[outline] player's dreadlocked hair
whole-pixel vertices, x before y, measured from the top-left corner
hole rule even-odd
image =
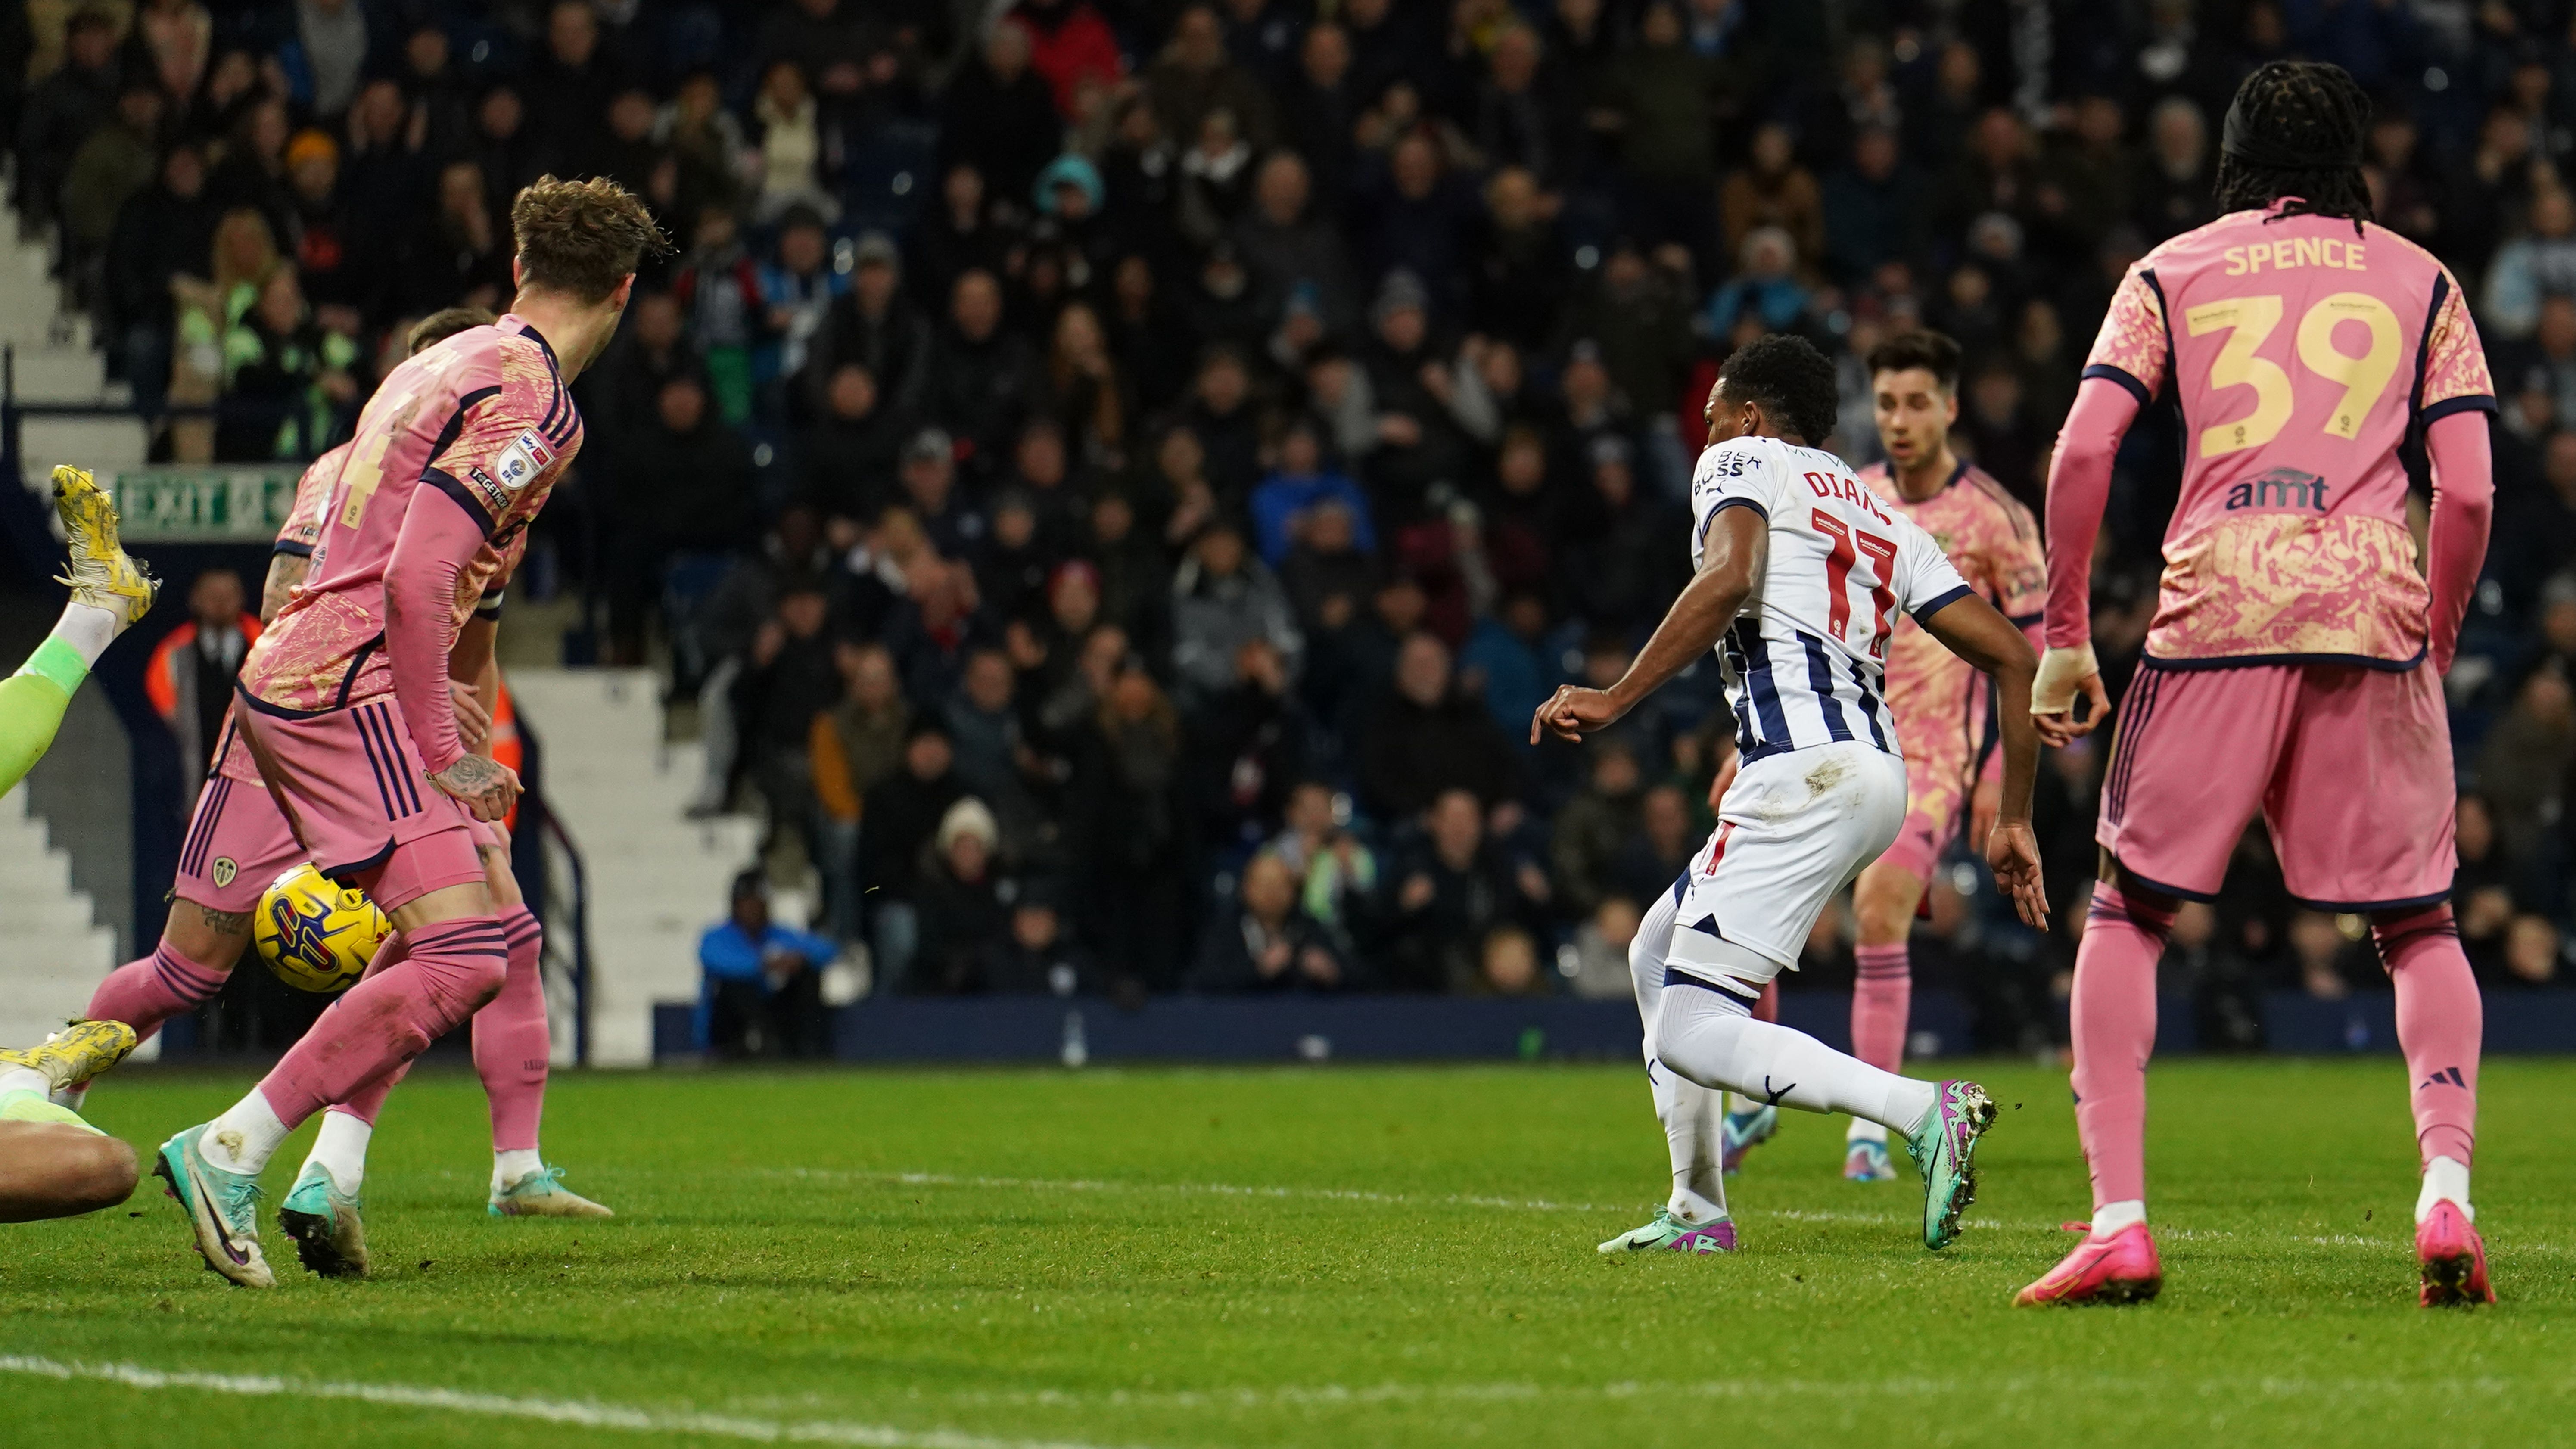
[[[1738,403],[1751,402],[1762,408],[1802,444],[1820,446],[1836,427],[1840,398],[1835,365],[1804,338],[1789,334],[1772,334],[1756,339],[1734,352],[1721,367],[1718,386],[1724,397]]]
[[[2259,67],[2241,83],[2225,119],[2214,196],[2222,211],[2264,209],[2283,197],[2296,198],[2283,212],[2350,218],[2357,228],[2373,214],[2362,169],[2363,143],[2372,108],[2366,93],[2343,68],[2327,63],[2274,61]]]

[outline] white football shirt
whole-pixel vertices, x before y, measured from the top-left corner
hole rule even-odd
[[[1769,525],[1768,560],[1750,601],[1718,646],[1744,761],[1840,741],[1860,741],[1902,757],[1894,721],[1884,701],[1885,658],[1896,609],[1922,620],[1972,590],[1928,533],[1880,501],[1835,454],[1774,439],[1742,437],[1704,449],[1693,476],[1691,557],[1695,573],[1702,563],[1707,530],[1720,510],[1750,508]]]

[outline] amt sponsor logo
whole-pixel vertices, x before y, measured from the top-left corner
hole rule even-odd
[[[2274,468],[2251,480],[2240,481],[2230,486],[2223,507],[2229,511],[2251,508],[2313,509],[2322,514],[2326,509],[2329,484],[2320,476],[2292,468]]]

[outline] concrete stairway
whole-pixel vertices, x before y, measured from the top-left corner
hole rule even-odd
[[[556,814],[583,853],[590,885],[589,921],[593,972],[593,1061],[600,1066],[645,1065],[651,1060],[651,1006],[657,1000],[694,999],[697,993],[696,937],[725,913],[730,879],[754,861],[761,831],[747,815],[692,822],[684,813],[700,779],[703,756],[698,744],[665,742],[658,676],[647,670],[520,668],[508,676],[521,716],[541,741],[545,788]]]
[[[83,1010],[97,982],[117,965],[115,931],[95,922],[90,895],[72,888],[70,855],[51,843],[46,822],[27,810],[28,789],[23,785],[0,798],[0,931],[6,932],[7,952],[0,959],[0,1046],[30,1045]]]
[[[60,293],[48,275],[49,251],[42,243],[20,240],[15,225],[0,220],[0,343],[11,348],[16,397],[22,401],[79,402],[123,407],[130,399],[126,387],[105,382],[102,358],[92,344],[88,319],[64,315]],[[41,418],[24,420],[20,436],[26,476],[31,485],[42,485],[52,463],[70,462],[102,471],[140,465],[145,459],[150,435],[144,424],[130,415],[97,419]]]

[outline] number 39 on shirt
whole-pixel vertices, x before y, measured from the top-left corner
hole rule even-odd
[[[2295,338],[2296,360],[2316,375],[2345,389],[2319,426],[2326,434],[2353,440],[2397,372],[2402,348],[2401,327],[2392,309],[2379,298],[2360,292],[2337,292],[2318,300],[2300,317]],[[2293,418],[2293,383],[2282,366],[2256,354],[2284,318],[2283,297],[2277,293],[2219,299],[2189,308],[2184,314],[2188,333],[2195,338],[2222,330],[2228,334],[2209,369],[2210,388],[2251,387],[2255,392],[2255,408],[2243,418],[2203,428],[2198,437],[2201,458],[2209,458],[2261,446],[2277,438]],[[2358,354],[2343,351],[2336,340],[2340,323],[2358,323],[2368,330],[2368,347]]]

